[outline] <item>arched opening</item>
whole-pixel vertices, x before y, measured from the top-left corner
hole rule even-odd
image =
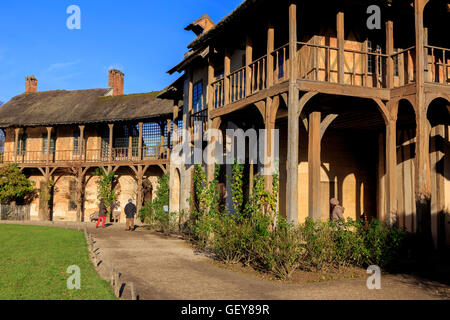
[[[220,166],[219,181],[219,186],[221,189],[221,193],[224,197],[222,203],[230,214],[235,212],[233,205],[231,182],[228,177],[232,177],[232,171],[233,161],[231,154],[237,159],[239,155],[239,160],[244,162],[243,180],[244,190],[244,204],[248,199],[252,193],[254,177],[261,172],[264,167],[259,155],[259,140],[261,139],[259,130],[265,128],[264,119],[261,112],[255,103],[245,108],[224,116],[222,116],[220,128],[222,132],[224,148],[225,164]],[[245,145],[241,145],[235,131],[235,136],[227,136],[227,130],[239,130],[243,130]],[[257,145],[257,160],[252,155],[252,151]],[[260,109],[264,111],[264,106]],[[256,137],[256,142],[252,137]]]
[[[431,225],[433,240],[436,248],[441,248],[450,244],[450,229],[449,225],[450,221],[450,174],[449,145],[450,102],[441,98],[432,101],[429,106],[427,112],[427,116],[430,126],[430,141],[429,146],[431,186]]]
[[[364,213],[370,218],[377,217],[378,211],[378,192],[377,187],[379,183],[379,159],[385,159],[384,144],[379,145],[380,134],[382,137],[385,132],[385,122],[378,105],[372,100],[339,96],[334,96],[318,94],[310,100],[304,108],[300,117],[299,176],[299,220],[302,221],[311,214],[311,197],[310,192],[318,192],[318,204],[320,211],[320,220],[327,220],[330,216],[330,208],[329,203],[331,198],[336,198],[345,209],[344,216],[359,220]],[[308,147],[309,141],[308,135],[312,134],[312,130],[320,130],[320,182],[315,185],[309,185],[311,165],[311,158],[307,154],[314,151]],[[313,113],[320,113],[320,128],[313,129],[310,116]],[[312,187],[317,189],[308,190]]]
[[[397,219],[398,227],[406,230],[410,232],[415,232],[416,228],[416,213],[415,190],[415,167],[416,133],[416,118],[414,109],[410,102],[406,100],[399,100],[397,121],[396,125],[397,129],[397,177],[397,211],[398,215]]]
[[[181,207],[180,189],[181,183],[181,177],[180,170],[176,167],[173,171],[172,185],[170,189],[170,211],[173,212],[179,212]]]

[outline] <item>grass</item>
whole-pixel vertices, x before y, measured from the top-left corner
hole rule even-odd
[[[100,278],[89,259],[87,246],[83,233],[79,231],[46,227],[15,225],[0,225],[0,300],[109,300],[116,299],[108,283]],[[81,271],[81,290],[67,290],[67,279],[72,275],[65,272],[70,265],[78,265]]]

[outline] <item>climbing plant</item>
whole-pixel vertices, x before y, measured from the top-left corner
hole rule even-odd
[[[244,201],[244,165],[239,163],[236,158],[232,167],[232,177],[226,177],[231,181],[232,201],[235,214],[240,215],[241,213]]]
[[[99,177],[98,181],[97,190],[97,196],[99,200],[104,199],[105,205],[107,210],[107,214],[111,214],[112,207],[117,201],[121,191],[119,182],[113,171],[107,173],[99,168],[95,171],[95,175]]]

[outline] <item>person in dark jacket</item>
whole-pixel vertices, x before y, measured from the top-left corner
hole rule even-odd
[[[100,200],[99,209],[99,218],[96,225],[96,228],[98,228],[100,223],[102,223],[102,228],[105,228],[105,225],[107,212],[104,199],[103,198]]]
[[[129,199],[127,204],[124,209],[126,217],[126,227],[125,231],[130,231],[128,230],[134,231],[135,226],[134,225],[134,220],[137,210],[136,206],[133,204],[132,199]]]

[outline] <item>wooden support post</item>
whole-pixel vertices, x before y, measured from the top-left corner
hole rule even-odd
[[[139,133],[138,150],[138,160],[140,161],[142,160],[143,150],[143,122],[139,122]]]
[[[338,83],[339,83],[343,84],[344,82],[345,73],[344,69],[345,65],[345,58],[344,49],[345,43],[344,34],[345,36],[344,29],[344,12],[340,10],[337,14],[337,31],[338,53]]]
[[[245,78],[245,96],[247,96],[251,94],[253,90],[252,86],[251,88],[252,78],[253,76],[251,71],[250,64],[252,63],[253,59],[253,49],[251,36],[247,33],[246,40],[246,48],[245,61],[246,65]]]
[[[397,159],[396,140],[397,142],[396,133],[396,120],[389,120],[389,123],[386,128],[386,191],[387,203],[386,222],[390,225],[394,225],[397,220],[397,194],[396,190],[397,184],[396,174],[397,168]]]
[[[128,153],[127,160],[132,160],[133,158],[133,125],[129,125],[128,128],[129,137],[128,138]]]
[[[274,80],[274,58],[272,54],[274,50],[274,29],[273,24],[269,23],[267,31],[267,69],[266,73],[267,77],[267,88],[269,88],[273,86]]]
[[[189,69],[188,76],[188,105],[187,122],[185,125],[186,129],[188,130],[191,141],[192,141],[193,137],[193,131],[194,125],[192,120],[193,106],[193,71]]]
[[[387,22],[386,20],[386,54],[388,55],[387,60],[387,76],[386,80],[387,82],[386,84],[387,88],[393,88],[394,80],[394,63],[392,55],[394,52],[394,48],[393,27],[393,22],[392,20],[388,20]]]
[[[213,61],[214,47],[211,45],[209,50],[210,54],[208,60],[208,93],[207,91],[208,97],[208,110],[207,127],[209,135],[208,136],[208,144],[212,146],[214,145],[213,137],[210,135],[213,124],[212,125],[213,120],[210,114],[214,109],[213,101],[214,93],[214,89],[212,85],[215,79],[215,71]],[[215,164],[211,158],[212,154],[207,154],[207,157],[209,157],[207,165],[207,181],[209,182],[213,180],[214,178]]]
[[[309,207],[309,217],[315,221],[320,221],[322,217],[320,202],[320,179],[321,157],[321,139],[320,134],[321,116],[321,112],[311,112],[309,116],[309,121],[308,132],[309,136],[308,149],[308,169],[309,185],[308,191],[309,199],[308,203]]]
[[[172,136],[171,127],[171,119],[167,119],[167,159],[171,160],[170,159],[171,145]]]
[[[47,127],[47,151],[46,149],[47,155],[46,161],[47,165],[48,165],[50,161],[50,155],[51,139],[52,127]],[[56,144],[55,142],[55,146],[56,148]]]
[[[289,82],[288,105],[288,134],[287,179],[287,194],[286,198],[287,204],[287,221],[298,225],[298,161],[299,139],[299,120],[298,116],[299,100],[299,91],[296,82],[296,72],[297,68],[296,64],[297,34],[297,15],[296,2],[292,0],[289,5],[289,53],[290,57],[289,62]]]
[[[109,130],[109,154],[108,161],[111,163],[113,160],[113,132],[114,124],[108,124]]]
[[[415,177],[416,181],[415,186],[417,225],[416,223],[417,232],[421,238],[421,242],[425,248],[432,245],[431,230],[431,179],[429,149],[429,124],[426,113],[424,85],[424,74],[425,70],[424,63],[424,36],[423,13],[425,5],[428,2],[424,0],[415,0],[414,4],[415,16],[416,54],[416,103],[415,107],[416,113],[417,130],[416,137],[416,172]]]
[[[230,80],[229,76],[231,71],[231,55],[230,51],[227,47],[225,50],[224,63],[224,105],[228,105],[230,102],[231,96],[230,91],[231,93],[230,86]]]
[[[160,128],[160,157],[162,160],[164,153],[164,149],[165,139],[164,132],[165,128],[165,124],[162,120],[159,124]]]
[[[138,167],[136,179],[137,183],[137,187],[136,204],[137,212],[139,213],[142,207],[143,197],[143,178],[144,174],[143,170],[143,166],[139,165]]]
[[[14,145],[13,158],[15,163],[17,163],[18,155],[20,151],[19,140],[20,128],[15,128],[15,136]]]
[[[85,126],[83,125],[79,125],[80,134],[79,138],[79,142],[78,149],[79,149],[80,161],[84,161],[85,159],[85,151],[84,136]]]
[[[264,154],[265,160],[264,170],[265,180],[265,190],[270,193],[272,190],[273,175],[274,171],[268,170],[274,167],[275,156],[272,152],[272,145],[275,141],[272,141],[272,134],[275,129],[275,122],[274,115],[272,115],[272,111],[274,107],[273,102],[274,104],[274,99],[270,97],[266,98],[265,123],[266,136],[265,137],[266,141],[265,146],[265,156]]]
[[[84,216],[82,211],[83,205],[83,183],[84,175],[83,168],[81,167],[76,169],[76,196],[77,216],[77,222],[84,221]]]

